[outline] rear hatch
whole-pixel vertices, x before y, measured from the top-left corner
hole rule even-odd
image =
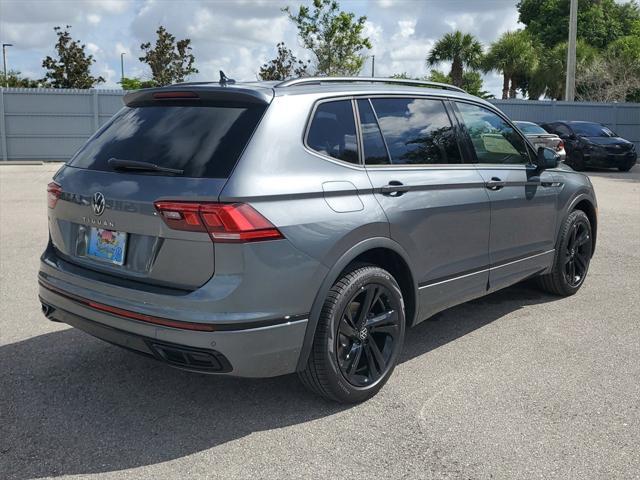
[[[206,202],[215,202],[258,124],[271,98],[269,89],[251,90],[230,87],[184,88],[175,87],[136,92],[125,97],[125,107],[94,135],[56,176],[49,188],[49,229],[54,252],[64,260],[82,266],[89,276],[92,271],[114,275],[114,281],[130,280],[192,291],[203,284],[214,275],[214,244],[208,232],[189,227],[188,211],[182,220],[185,228],[171,228],[172,220],[159,211],[158,202]]]

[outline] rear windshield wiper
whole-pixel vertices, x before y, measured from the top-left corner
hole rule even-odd
[[[154,163],[121,159],[111,158],[107,162],[109,166],[115,170],[141,171],[170,173],[178,175],[183,174],[184,170],[180,169],[176,169],[160,166]]]

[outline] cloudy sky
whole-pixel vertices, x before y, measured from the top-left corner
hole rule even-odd
[[[0,41],[15,44],[7,50],[9,68],[18,70],[29,77],[40,78],[44,75],[41,63],[44,56],[52,54],[56,38],[52,27],[70,24],[73,37],[82,41],[95,58],[93,73],[108,80],[99,88],[117,88],[120,75],[120,53],[125,52],[125,76],[149,78],[151,72],[138,61],[141,42],[154,41],[156,27],[163,25],[178,38],[191,38],[199,74],[191,79],[217,80],[219,69],[237,80],[254,80],[261,64],[275,56],[275,44],[283,40],[300,57],[308,57],[296,36],[296,30],[280,9],[288,4],[295,9],[302,2],[310,4],[309,0],[0,0]],[[376,56],[376,76],[385,76],[402,71],[416,77],[428,74],[425,59],[434,42],[445,33],[458,29],[472,33],[487,45],[505,31],[518,28],[516,0],[341,0],[342,8],[367,17],[366,33],[372,41],[373,49],[366,54]],[[498,96],[501,86],[500,78],[494,73],[485,76],[485,89]],[[363,73],[370,73],[371,66],[368,60]],[[441,69],[448,71],[448,64]]]

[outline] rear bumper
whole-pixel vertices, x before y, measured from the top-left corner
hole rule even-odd
[[[218,331],[195,331],[156,325],[123,317],[98,310],[51,289],[41,282],[39,289],[39,296],[47,317],[51,320],[66,323],[108,342],[161,361],[178,368],[206,373],[223,374],[245,377],[271,377],[294,372],[299,359],[308,319],[293,319],[284,323],[233,330],[226,329]]]

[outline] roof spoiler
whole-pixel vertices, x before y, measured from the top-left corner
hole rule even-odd
[[[207,84],[191,85],[184,84],[165,87],[136,90],[126,94],[123,99],[126,106],[132,107],[149,106],[162,104],[199,105],[209,104],[250,105],[268,105],[273,98],[273,92],[265,89],[261,90],[231,86],[215,86]]]

